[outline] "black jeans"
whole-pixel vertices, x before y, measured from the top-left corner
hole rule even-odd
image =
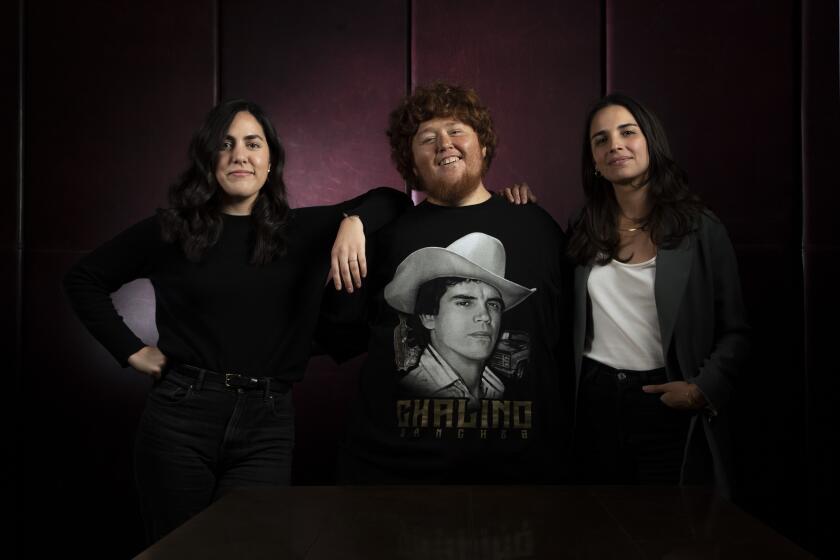
[[[239,486],[289,485],[294,437],[294,413],[291,392],[286,384],[277,383],[276,388],[232,389],[219,380],[207,377],[196,379],[168,369],[162,380],[156,383],[149,395],[138,429],[135,445],[135,471],[148,543],[153,543],[205,508],[231,488]]]
[[[595,361],[584,358],[582,379],[578,404],[575,443],[578,478],[585,484],[679,484],[689,426],[693,412],[673,409],[661,402],[659,394],[644,393],[641,389],[643,385],[664,383],[668,381],[664,369],[641,372],[615,369]]]

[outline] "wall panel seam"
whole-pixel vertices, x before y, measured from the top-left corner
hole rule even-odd
[[[601,97],[605,96],[609,91],[608,76],[608,47],[607,8],[607,0],[601,0],[600,5],[600,46],[601,50],[600,57],[600,89]]]
[[[798,5],[799,26],[795,26],[799,33],[798,41],[793,42],[799,46],[799,56],[792,59],[799,61],[799,71],[796,75],[799,80],[797,91],[799,96],[799,138],[800,212],[801,226],[800,239],[801,263],[802,345],[802,359],[804,400],[803,411],[803,442],[805,462],[806,488],[804,493],[806,526],[812,526],[815,504],[815,492],[810,459],[813,453],[813,446],[811,428],[811,397],[809,346],[809,324],[810,312],[808,304],[809,289],[808,282],[807,220],[808,216],[808,169],[806,155],[806,149],[808,145],[807,127],[808,97],[807,87],[808,61],[808,51],[806,40],[807,13],[809,1],[805,0]],[[812,534],[805,534],[805,542],[812,541]]]
[[[25,43],[24,37],[25,33],[25,0],[18,0],[18,46],[17,97],[18,101],[17,112],[18,121],[16,134],[17,138],[16,192],[15,211],[16,216],[15,241],[15,309],[14,372],[16,386],[20,388],[22,381],[22,358],[23,282],[24,218],[24,158],[25,154],[24,137],[24,107],[25,101],[24,97],[25,89],[24,81]]]
[[[413,0],[406,0],[406,37],[405,74],[404,95],[410,95],[414,86],[414,36],[413,31],[414,19],[414,4]],[[411,197],[412,191],[407,182],[404,181],[404,192]]]
[[[24,100],[25,20],[24,11],[26,0],[18,0],[17,75],[17,144],[15,212],[16,216],[15,238],[14,305],[13,376],[11,394],[15,396],[20,395],[23,387],[23,369],[22,365],[23,353],[23,266],[24,230],[23,226],[24,190]],[[12,441],[12,456],[21,459],[13,459],[7,472],[15,479],[20,479],[23,471],[23,459],[24,455],[22,430],[19,419],[20,403],[13,397],[10,411],[5,418],[15,418],[10,431],[15,434]],[[24,499],[21,484],[15,484],[13,492],[14,511],[22,511]],[[18,521],[12,526],[16,528],[12,543],[12,550],[22,548],[22,521]]]
[[[220,42],[221,30],[220,5],[221,0],[213,0],[211,7],[212,12],[211,19],[211,47],[212,53],[213,79],[213,106],[217,105],[220,101],[221,89],[221,40]]]

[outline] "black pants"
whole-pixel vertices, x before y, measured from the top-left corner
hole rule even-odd
[[[579,481],[588,484],[661,484],[670,485],[679,483],[689,425],[693,412],[673,409],[661,402],[659,394],[644,393],[641,389],[642,385],[665,383],[667,379],[664,368],[645,372],[618,370],[592,360],[584,359],[583,372],[578,403],[575,442],[576,462]]]
[[[148,543],[153,543],[205,508],[231,488],[239,486],[289,485],[294,432],[292,396],[287,385],[277,383],[273,391],[272,386],[250,389],[227,389],[220,380],[205,377],[195,379],[169,369],[150,392],[140,423],[135,444],[135,471]]]

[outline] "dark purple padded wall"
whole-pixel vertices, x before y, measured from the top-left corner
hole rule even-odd
[[[665,3],[653,0],[632,2],[606,1],[607,87],[639,98],[662,118],[676,159],[687,170],[692,187],[726,224],[736,248],[749,319],[754,328],[752,357],[732,404],[740,503],[778,526],[792,524],[802,497],[789,483],[802,474],[803,403],[805,379],[802,365],[802,333],[800,215],[797,71],[797,14],[794,2],[757,3],[743,2]]]
[[[492,191],[525,180],[536,192],[542,204],[564,228],[569,217],[582,202],[580,187],[580,127],[586,108],[599,96],[601,89],[600,13],[598,3],[546,0],[519,3],[475,0],[454,3],[437,0],[413,2],[413,83],[424,84],[437,80],[450,81],[474,88],[491,111],[499,138],[499,147],[485,182]]]
[[[804,210],[805,225],[804,236],[806,331],[806,349],[808,372],[808,424],[806,428],[809,467],[807,481],[807,490],[810,497],[806,521],[808,542],[815,554],[826,558],[838,554],[834,526],[829,520],[835,518],[834,512],[840,494],[838,490],[836,448],[838,422],[836,418],[837,396],[840,392],[840,369],[836,357],[837,313],[840,308],[840,297],[837,290],[837,263],[840,259],[840,236],[837,232],[836,210],[840,205],[840,194],[837,188],[837,132],[840,128],[840,77],[837,72],[840,67],[840,34],[837,3],[806,0],[803,4],[802,33],[802,107]]]
[[[243,97],[258,102],[270,115],[287,152],[285,177],[293,207],[336,203],[381,185],[402,188],[402,181],[390,163],[387,139],[384,133],[388,113],[405,92],[406,2],[388,0],[342,3],[321,0],[302,3],[279,3],[266,0],[249,0],[245,2],[221,2],[221,98]]]
[[[279,3],[266,0],[252,0],[221,3],[221,98],[241,97],[257,101],[269,113],[287,152],[285,176],[292,206],[335,204],[383,184],[402,189],[403,182],[391,163],[385,130],[388,114],[404,95],[406,82],[407,2],[384,0],[349,3],[318,1],[302,3]],[[337,449],[342,437],[349,404],[355,393],[359,360],[338,367],[326,357],[312,360],[304,381],[295,387],[297,434],[293,475],[295,484],[322,484],[334,482]]]
[[[18,199],[19,117],[18,89],[19,54],[18,3],[15,2],[4,15],[0,24],[0,66],[3,70],[4,79],[0,83],[0,129],[3,133],[0,137],[0,194],[3,202],[0,206],[0,262],[0,326],[0,348],[5,356],[14,357],[17,260]]]
[[[0,83],[0,129],[3,133],[0,137],[0,194],[3,202],[0,206],[0,351],[11,359],[15,354],[16,309],[17,297],[16,291],[17,277],[18,197],[19,117],[18,88],[19,54],[18,3],[15,2],[4,15],[0,28],[0,66],[3,70],[4,79]]]
[[[71,250],[89,249],[102,242],[104,235],[116,233],[165,204],[166,189],[186,163],[186,150],[191,135],[213,103],[213,79],[210,5],[195,1],[173,6],[110,1],[59,7],[49,3],[30,2],[27,29],[27,177],[26,236],[30,249]]]
[[[653,0],[629,3],[610,0],[606,3],[607,33],[607,90],[627,93],[649,106],[663,120],[676,159],[687,170],[692,187],[721,218],[740,245],[786,245],[799,235],[797,172],[797,120],[795,3],[789,0],[768,5],[744,2],[665,3]]]
[[[17,342],[17,292],[18,262],[17,238],[18,210],[16,202],[18,193],[18,133],[19,113],[18,96],[19,46],[20,30],[18,25],[19,3],[15,2],[10,6],[6,6],[0,26],[0,65],[4,78],[0,84],[0,129],[3,133],[0,137],[0,239],[0,353],[6,357],[6,379],[9,393],[16,394],[19,377],[17,362],[18,347]],[[3,462],[0,472],[3,481],[0,487],[6,497],[7,509],[11,512],[20,512],[21,502],[17,482],[22,469],[15,459]],[[8,436],[7,457],[20,457],[21,441],[17,399],[8,399],[0,418]],[[0,537],[13,548],[19,539],[22,523],[17,515],[11,522],[6,524],[0,532]]]
[[[0,207],[0,248],[5,251],[13,249],[15,245],[18,208],[15,202],[18,188],[17,174],[18,146],[18,116],[19,112],[18,99],[19,43],[20,31],[18,27],[18,1],[8,7],[0,24],[0,66],[3,70],[4,78],[0,84],[0,101],[2,105],[0,112],[0,130],[4,131],[0,139],[0,191],[3,203]]]
[[[51,557],[76,549],[87,557],[128,557],[143,547],[131,469],[132,438],[149,380],[119,366],[81,327],[60,293],[60,277],[82,254],[165,203],[165,189],[184,165],[188,139],[220,90],[221,97],[244,96],[266,106],[288,150],[287,180],[294,205],[335,203],[379,184],[402,185],[390,162],[384,131],[387,115],[410,84],[446,79],[475,87],[494,114],[500,137],[499,152],[486,182],[491,189],[526,180],[562,226],[579,203],[579,129],[585,109],[606,86],[638,96],[663,118],[677,159],[688,169],[693,186],[728,226],[738,253],[755,346],[749,377],[735,403],[737,456],[744,507],[828,557],[833,549],[824,512],[836,502],[836,463],[830,460],[837,373],[832,328],[838,307],[833,263],[840,257],[833,217],[838,195],[833,170],[838,122],[838,16],[836,3],[803,1],[802,31],[796,3],[714,2],[708,3],[528,1],[470,0],[449,4],[439,0],[281,3],[265,0],[167,3],[95,2],[62,4],[35,0],[25,2],[26,114],[24,319],[22,429],[27,557]],[[298,483],[329,483],[359,360],[341,367],[317,357],[296,392],[298,431],[294,480]],[[0,291],[8,295],[2,311],[15,308],[15,230],[16,84],[9,78],[0,85],[1,110],[4,206],[0,210]],[[155,338],[149,283],[126,286],[114,298],[132,326],[151,343]],[[16,62],[16,16],[5,11],[0,62],[10,77]],[[801,182],[805,183],[805,323],[802,317]],[[802,347],[807,336],[809,424],[805,425]],[[606,21],[606,69],[601,66],[602,16]],[[801,33],[802,101],[797,87]],[[220,83],[214,83],[214,57],[220,57]]]
[[[142,528],[132,481],[131,449],[135,428],[149,380],[120,366],[86,333],[67,305],[59,283],[66,270],[85,253],[165,204],[166,187],[185,166],[188,140],[213,101],[213,35],[211,5],[199,1],[138,3],[122,2],[66,3],[28,2],[24,31],[26,54],[26,178],[23,348],[24,388],[25,548],[31,557],[57,556],[59,551],[76,550],[88,557],[127,557],[143,547]],[[151,344],[155,341],[149,283],[133,283],[119,292],[115,299],[131,325]]]

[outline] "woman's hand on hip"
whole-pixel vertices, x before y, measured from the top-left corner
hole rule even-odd
[[[342,284],[348,293],[352,293],[355,285],[356,289],[361,287],[361,280],[367,276],[367,267],[365,255],[365,238],[363,224],[358,216],[352,215],[344,218],[341,222],[331,253],[331,261],[330,276],[337,290],[342,290]]]
[[[684,381],[674,381],[668,383],[653,385],[646,385],[641,388],[645,393],[661,394],[660,399],[664,404],[672,408],[687,410],[699,410],[705,407],[707,403],[704,395],[696,385],[688,383]]]
[[[166,356],[156,347],[150,346],[146,346],[129,357],[128,360],[129,365],[139,372],[149,375],[156,378],[159,378],[167,361]]]

